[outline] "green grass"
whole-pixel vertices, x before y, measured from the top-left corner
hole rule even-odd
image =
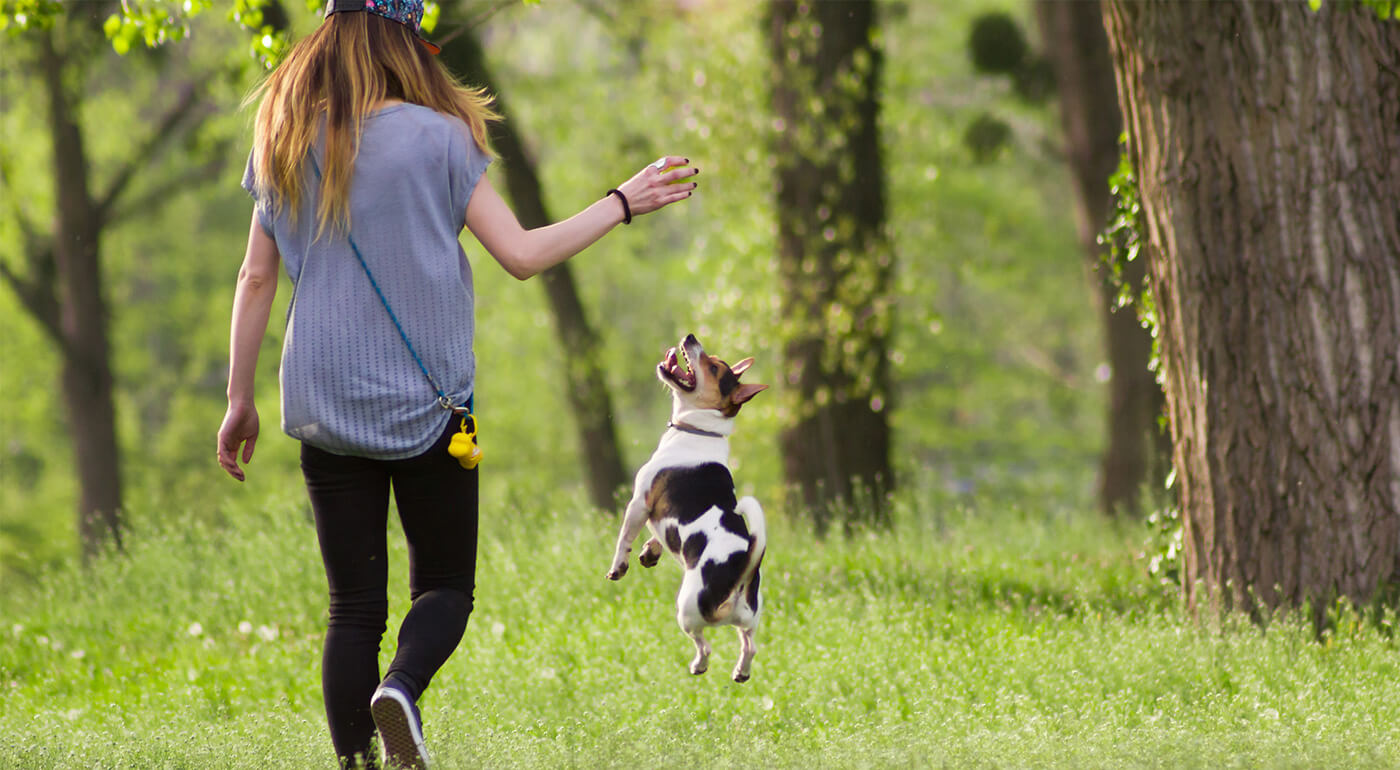
[[[1329,767],[1400,766],[1400,700],[1395,698],[1396,644],[1374,624],[1354,624],[1318,643],[1303,623],[1277,622],[1266,633],[1244,623],[1200,624],[1185,618],[1171,591],[1148,580],[1138,548],[1144,534],[1086,516],[916,493],[900,502],[896,532],[819,541],[775,509],[764,581],[766,607],[753,681],[737,686],[726,677],[737,647],[728,629],[713,634],[717,654],[706,676],[685,673],[692,647],[675,626],[673,599],[680,571],[669,561],[652,571],[634,568],[619,585],[603,579],[617,520],[561,499],[522,510],[489,501],[484,511],[477,606],[463,643],[424,698],[428,739],[442,767]],[[321,713],[318,672],[325,585],[300,491],[291,487],[247,511],[224,510],[223,523],[190,525],[137,510],[128,555],[47,573],[37,585],[8,585],[0,601],[0,767],[279,768],[328,767],[331,751]],[[394,626],[405,608],[402,547],[392,552]]]

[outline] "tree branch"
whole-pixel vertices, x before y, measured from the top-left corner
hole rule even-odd
[[[0,145],[0,188],[6,192],[5,198],[8,202],[10,213],[20,229],[26,253],[31,255],[47,248],[43,243],[36,226],[20,205],[21,198],[12,184],[12,156]]]
[[[471,30],[480,28],[493,16],[504,9],[518,4],[518,0],[497,0],[494,4],[479,12],[473,17],[460,24],[439,26],[440,34],[436,31],[432,38],[433,42],[440,46],[445,46],[459,36]]]
[[[144,191],[137,197],[124,203],[119,207],[109,213],[105,223],[113,225],[118,224],[134,216],[146,213],[165,202],[172,194],[182,191],[188,191],[195,185],[215,180],[226,164],[232,140],[224,140],[210,151],[210,159],[200,166],[191,170],[173,174]]]
[[[0,259],[0,275],[10,286],[26,309],[61,348],[65,346],[65,339],[61,329],[60,312],[55,286],[56,268],[51,240],[41,236],[37,228],[20,206],[21,196],[17,194],[11,182],[12,168],[10,155],[0,150],[0,189],[4,190],[10,214],[16,222],[22,234],[25,260],[28,265],[28,277],[19,275],[6,261]]]
[[[194,83],[186,83],[176,103],[165,115],[156,129],[143,145],[128,159],[96,204],[96,215],[100,223],[107,223],[117,200],[129,185],[136,173],[147,165],[156,152],[180,130],[182,123],[201,106]]]
[[[26,279],[15,272],[5,260],[0,259],[0,275],[16,294],[23,306],[66,356],[72,351],[61,327],[59,305],[51,284],[43,281]],[[48,260],[52,262],[52,253],[48,252]]]

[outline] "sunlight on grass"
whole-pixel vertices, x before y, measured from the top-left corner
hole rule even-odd
[[[1395,642],[1364,624],[1319,645],[1302,624],[1279,622],[1266,633],[1245,624],[1208,629],[1183,617],[1170,591],[1150,582],[1135,551],[1143,535],[1095,520],[931,497],[901,501],[894,532],[817,541],[800,521],[770,518],[770,552],[764,566],[765,616],[753,682],[738,686],[726,678],[737,644],[728,629],[711,633],[716,650],[711,673],[694,678],[684,670],[692,649],[673,621],[677,568],[634,569],[617,585],[603,579],[617,522],[577,502],[540,511],[485,505],[476,609],[461,647],[424,697],[428,738],[443,767],[520,767],[1259,766],[1392,766],[1400,761],[1400,707],[1392,697]],[[325,609],[315,538],[298,491],[270,497],[259,510],[225,513],[225,526],[185,525],[137,511],[128,555],[46,575],[43,586],[4,592],[0,633],[0,767],[326,767],[331,753],[321,714],[318,667]],[[406,608],[402,547],[393,551],[393,625]]]

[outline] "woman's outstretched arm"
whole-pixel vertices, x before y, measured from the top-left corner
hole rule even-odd
[[[669,156],[647,166],[618,188],[626,199],[627,210],[617,195],[608,194],[568,219],[545,227],[527,231],[484,175],[477,184],[466,210],[466,225],[491,255],[515,278],[524,280],[574,256],[624,220],[628,210],[633,217],[652,212],[674,202],[688,198],[697,186],[696,182],[671,183],[699,174],[698,169],[690,167],[688,159]],[[662,166],[673,168],[663,173]]]

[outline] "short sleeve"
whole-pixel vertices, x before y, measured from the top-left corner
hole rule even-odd
[[[267,197],[258,190],[256,183],[256,177],[254,165],[254,152],[250,151],[241,186],[253,197],[255,204],[254,210],[260,225],[269,237],[273,237],[273,221]]]
[[[452,190],[453,215],[457,224],[465,223],[465,213],[472,194],[490,163],[490,158],[477,144],[465,125],[458,121],[453,121],[460,130],[454,132],[449,151],[449,172]]]

